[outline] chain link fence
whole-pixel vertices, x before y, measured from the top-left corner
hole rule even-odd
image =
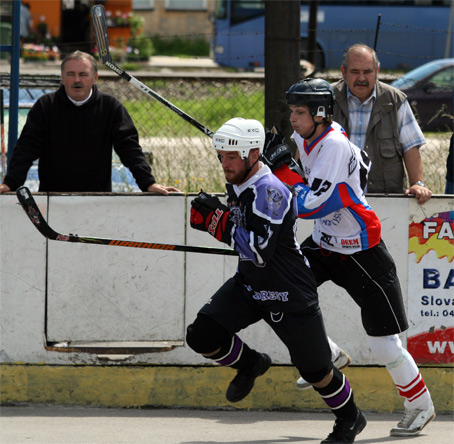
[[[211,191],[222,191],[224,187],[224,177],[215,153],[211,146],[211,138],[187,122],[174,112],[131,84],[121,80],[112,80],[99,81],[99,88],[103,91],[117,96],[129,111],[139,132],[141,144],[149,159],[158,182],[175,186],[183,191],[191,192],[198,191],[202,188]],[[143,83],[206,127],[215,132],[227,119],[239,116],[264,120],[264,86],[262,80],[240,80],[209,78],[140,78]]]
[[[167,185],[173,185],[185,192],[196,192],[202,189],[211,192],[222,192],[224,188],[224,177],[215,153],[211,147],[211,138],[207,136],[150,96],[119,77],[105,76],[102,71],[98,85],[101,90],[115,96],[125,105],[132,117],[139,132],[141,145],[150,162],[158,182]],[[264,123],[264,79],[260,77],[245,77],[240,78],[226,77],[136,77],[157,93],[214,132],[225,122],[232,117],[254,118]],[[442,194],[445,188],[446,162],[452,130],[450,131],[425,133],[427,143],[421,150],[423,161],[426,185],[436,194]],[[21,79],[20,103],[27,101],[23,97],[40,90],[47,92],[58,87],[59,78],[40,78],[36,76],[32,79]],[[20,110],[19,130],[24,125],[26,110]],[[7,76],[0,76],[0,87],[4,87]],[[125,191],[130,190],[129,185],[125,184]]]

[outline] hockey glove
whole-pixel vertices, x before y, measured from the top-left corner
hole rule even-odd
[[[273,172],[283,165],[290,165],[293,160],[291,151],[289,147],[285,142],[285,138],[281,132],[274,125],[271,131],[266,131],[265,137],[264,150],[263,148],[262,160]]]
[[[204,193],[202,190],[195,199],[191,203],[191,209],[190,224],[192,228],[202,231],[206,231],[213,236],[219,241],[230,245],[231,239],[231,231],[233,224],[229,217],[230,213],[229,209],[226,205],[222,204],[216,196]]]
[[[265,152],[273,147],[277,145],[285,144],[285,138],[283,134],[279,131],[275,125],[273,125],[272,129],[266,131],[265,136],[264,150],[263,151]]]
[[[262,160],[281,181],[292,186],[298,183],[307,183],[304,173],[298,162],[294,160],[289,146],[285,142],[285,138],[274,125],[271,131],[266,132],[265,138],[264,151],[262,155]]]
[[[273,172],[277,169],[284,165],[289,165],[292,161],[292,154],[290,149],[288,145],[284,144],[279,144],[271,147],[264,151],[262,155],[262,161],[267,165],[268,165]]]

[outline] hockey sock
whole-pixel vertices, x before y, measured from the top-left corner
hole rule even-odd
[[[253,350],[246,344],[235,334],[232,338],[231,342],[223,344],[219,352],[209,357],[220,365],[227,366],[240,370],[253,368],[258,361],[259,355],[255,350]]]
[[[431,406],[432,402],[431,397],[417,366],[412,356],[402,346],[400,338],[396,335],[382,337],[369,337],[371,347],[380,364],[385,365],[397,388],[400,396],[404,398],[404,407],[410,409],[419,409],[426,410]]]
[[[346,419],[356,419],[357,415],[357,407],[354,401],[353,392],[345,375],[333,366],[333,380],[325,387],[321,388],[313,387],[322,397],[325,402],[330,408],[336,417]]]
[[[404,348],[401,355],[393,362],[386,364],[386,366],[398,390],[400,396],[404,398],[404,407],[410,409],[420,409],[427,410],[430,406],[432,402],[429,392],[425,384],[421,374],[412,357]]]

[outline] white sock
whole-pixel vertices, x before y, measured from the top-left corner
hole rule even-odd
[[[369,337],[371,348],[374,355],[378,360],[380,364],[385,365],[389,372],[400,394],[404,399],[404,407],[407,409],[418,409],[427,410],[432,404],[431,396],[425,384],[417,366],[412,356],[402,347],[402,343],[398,335],[393,335],[382,337]]]

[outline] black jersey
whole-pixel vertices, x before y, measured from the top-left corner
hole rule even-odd
[[[231,246],[241,254],[235,278],[243,285],[251,299],[268,311],[277,312],[294,312],[318,304],[315,280],[301,251],[296,238],[297,210],[297,203],[292,191],[270,172],[272,171],[266,166],[262,165],[259,172],[241,185],[227,185],[231,219],[234,223]]]

